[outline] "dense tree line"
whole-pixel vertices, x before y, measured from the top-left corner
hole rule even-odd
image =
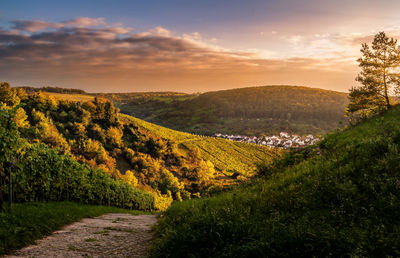
[[[40,87],[22,86],[18,87],[15,88],[21,89],[28,93],[32,93],[41,91],[48,92],[58,93],[67,94],[86,94],[86,92],[84,90],[71,88],[65,88],[48,86]]]

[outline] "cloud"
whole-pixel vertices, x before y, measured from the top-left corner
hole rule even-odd
[[[167,29],[160,26],[159,26],[155,27],[156,28],[149,30],[150,34],[160,36],[166,37],[170,37],[171,35],[171,31]]]
[[[199,91],[258,84],[275,83],[291,83],[307,85],[319,78],[340,77],[352,70],[340,60],[349,56],[339,54],[319,58],[312,56],[290,56],[286,58],[268,58],[275,54],[270,51],[228,49],[215,45],[216,39],[206,40],[197,32],[175,36],[172,31],[159,26],[144,32],[136,32],[131,28],[118,24],[109,24],[102,18],[92,18],[82,17],[56,23],[52,22],[20,20],[13,21],[11,30],[0,29],[0,72],[0,77],[21,84],[54,84],[64,86],[85,88],[94,91],[172,90]],[[308,39],[302,36],[296,35],[287,39],[296,46],[301,48],[307,41],[310,49],[318,50],[321,55],[331,50],[332,39],[327,36]],[[337,79],[331,79],[336,83]]]
[[[23,58],[26,65],[40,62],[40,66],[44,66],[57,63],[61,66],[73,65],[77,67],[95,65],[122,67],[135,67],[139,69],[159,67],[176,67],[180,65],[185,69],[226,65],[233,63],[240,63],[240,60],[246,57],[248,53],[235,52],[214,47],[201,41],[200,33],[185,34],[180,37],[172,35],[171,31],[162,27],[156,27],[146,32],[134,33],[130,30],[120,26],[112,26],[105,23],[104,19],[78,18],[58,23],[52,23],[40,21],[13,21],[14,29],[32,33],[28,34],[22,32],[11,35],[3,29],[0,33],[0,57],[4,60],[17,60],[16,57]],[[121,33],[125,36],[120,37]]]
[[[12,21],[12,28],[18,30],[29,32],[37,32],[42,30],[51,29],[59,29],[65,27],[88,27],[104,25],[106,24],[103,18],[97,18],[81,17],[77,18],[58,23],[42,21],[20,20],[16,20]]]
[[[59,28],[63,26],[62,24],[58,23],[53,23],[42,21],[38,21],[18,20],[14,20],[12,23],[14,29],[24,31],[31,32],[35,32],[46,29],[55,28]]]
[[[79,17],[81,18],[77,18],[60,23],[66,26],[86,27],[94,26],[105,25],[106,24],[104,18],[95,18],[83,17]]]

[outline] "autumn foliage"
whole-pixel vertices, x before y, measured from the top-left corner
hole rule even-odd
[[[13,89],[6,83],[2,83],[0,90],[1,111],[8,116],[2,117],[5,129],[12,120],[14,128],[10,135],[17,137],[23,143],[16,143],[15,150],[21,153],[20,156],[12,154],[11,158],[2,152],[2,156],[6,157],[5,164],[12,158],[14,163],[22,166],[22,172],[16,173],[15,179],[17,184],[13,189],[18,200],[24,201],[39,200],[56,200],[73,199],[73,188],[84,189],[75,195],[74,199],[90,203],[94,202],[103,203],[112,202],[118,206],[127,206],[118,198],[113,201],[108,196],[113,192],[129,192],[131,188],[149,193],[155,201],[144,209],[166,209],[174,199],[180,201],[200,196],[212,186],[218,185],[224,187],[224,181],[213,180],[216,174],[215,165],[211,162],[204,159],[197,148],[179,148],[177,143],[172,139],[161,138],[139,127],[128,119],[120,119],[119,112],[109,100],[97,97],[92,101],[80,102],[57,99],[43,92],[26,93],[20,89]],[[64,180],[85,182],[89,185],[96,181],[93,175],[102,175],[122,184],[120,190],[105,187],[102,193],[89,193],[85,186],[71,185]],[[70,162],[76,170],[64,166],[65,162]],[[6,171],[2,171],[3,179],[7,180],[5,175]],[[2,191],[6,196],[7,188],[3,187]],[[74,175],[78,171],[84,174]],[[54,159],[59,160],[53,164]]]

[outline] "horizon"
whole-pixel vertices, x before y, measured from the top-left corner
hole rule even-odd
[[[189,3],[179,0],[166,2],[160,1],[135,2],[122,0],[111,3],[104,1],[86,1],[82,3],[76,0],[63,3],[50,1],[6,1],[0,9],[0,66],[0,81],[9,81],[12,86],[24,85],[38,87],[49,85],[65,88],[76,88],[91,92],[115,93],[134,92],[163,92],[167,91],[193,93],[272,85],[303,85],[307,87],[346,92],[353,86],[357,85],[355,78],[359,70],[356,60],[360,55],[361,43],[370,43],[376,31],[385,31],[389,36],[398,38],[400,34],[400,19],[396,12],[400,6],[400,2],[390,0],[379,2],[358,0],[350,2],[343,0],[336,2],[310,0],[294,1],[206,1]]]
[[[212,92],[235,90],[250,88],[272,87],[291,87],[308,88],[318,90],[331,91],[340,93],[344,93],[348,94],[348,91],[340,91],[320,88],[301,85],[285,85],[281,84],[283,85],[269,85],[249,86],[241,87],[224,89],[220,90],[213,90],[201,92],[186,92],[180,91],[182,92],[176,91],[136,91],[116,92],[112,91],[108,92],[101,92],[103,91],[95,92],[89,92],[85,90],[84,89],[85,93],[90,94],[114,94],[112,93],[119,94],[140,93],[174,93],[191,95],[202,94]],[[76,89],[80,90],[82,89],[76,88],[64,87],[48,85],[40,86],[18,85],[10,85],[12,89],[13,88],[28,87],[41,88],[48,87],[64,89],[72,89],[72,90]]]

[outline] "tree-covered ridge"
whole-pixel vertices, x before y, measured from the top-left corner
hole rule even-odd
[[[87,94],[84,90],[80,89],[70,88],[66,88],[50,86],[39,87],[25,86],[20,86],[15,88],[20,89],[21,89],[28,93],[40,92],[40,91],[56,93],[69,94]]]
[[[142,126],[127,116],[122,117],[110,101],[103,98],[97,97],[90,101],[75,102],[57,98],[42,92],[38,92],[26,95],[22,89],[10,89],[7,84],[2,84],[1,92],[9,97],[2,97],[9,107],[19,105],[15,120],[22,137],[33,143],[43,143],[52,148],[57,148],[60,154],[69,155],[72,159],[96,169],[104,171],[116,179],[124,181],[132,186],[152,193],[155,197],[155,207],[166,207],[173,199],[180,200],[199,196],[206,192],[209,187],[222,186],[233,183],[234,179],[229,176],[235,173],[239,174],[250,175],[248,168],[254,170],[256,161],[275,156],[278,152],[253,146],[241,146],[237,148],[238,153],[245,148],[258,153],[256,160],[235,161],[242,166],[226,168],[219,163],[214,165],[215,159],[208,158],[217,156],[221,160],[229,160],[228,150],[212,154],[213,148],[207,144],[217,144],[221,141],[206,143],[206,150],[211,151],[207,157],[203,152],[198,150],[197,145],[185,145],[170,131],[171,136],[165,137]]]
[[[337,127],[340,120],[345,122],[344,111],[348,101],[346,93],[325,90],[305,87],[289,86],[265,86],[263,87],[253,87],[203,93],[198,95],[146,96],[134,95],[134,96],[114,94],[106,96],[114,100],[122,112],[174,129],[201,134],[212,135],[217,132],[221,133],[253,135],[274,134],[284,131],[301,134],[314,134],[325,133]]]

